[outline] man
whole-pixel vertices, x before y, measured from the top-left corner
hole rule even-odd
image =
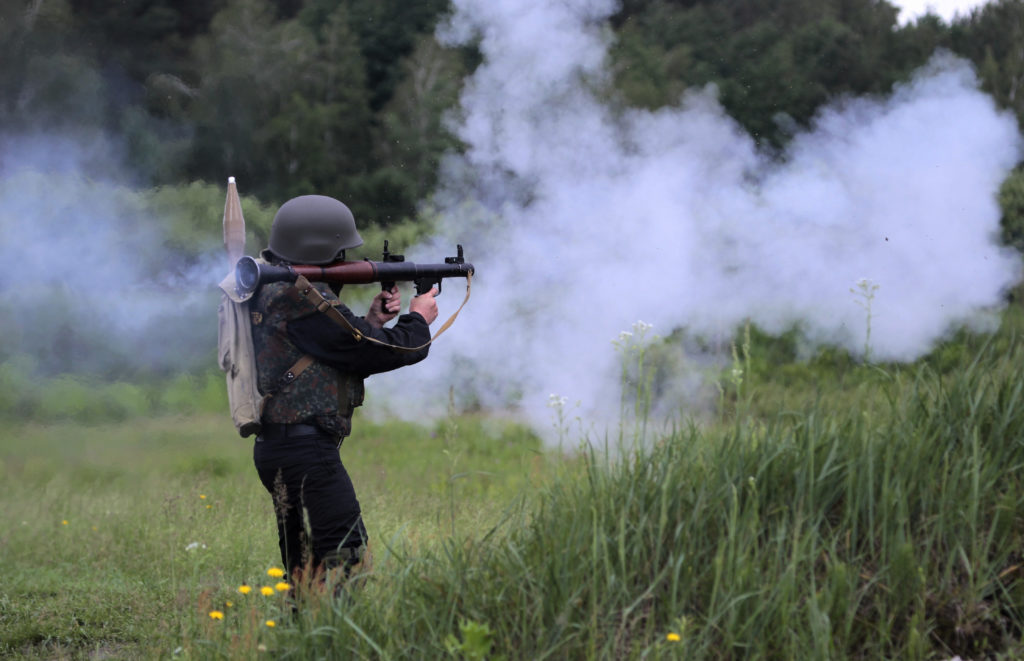
[[[422,349],[406,352],[359,339],[303,298],[292,283],[266,283],[251,301],[251,319],[259,387],[263,394],[271,393],[262,413],[261,429],[254,446],[254,462],[262,483],[273,497],[282,561],[295,581],[306,566],[316,571],[341,568],[346,576],[364,557],[367,537],[353,485],[338,455],[341,442],[350,433],[353,410],[363,401],[363,379],[374,374],[422,361],[428,353],[429,325],[437,318],[436,288],[412,300],[408,312],[391,328],[383,328],[400,310],[402,300],[396,287],[376,295],[365,317],[356,317],[324,282],[313,285],[360,333],[398,347]],[[326,196],[308,195],[289,200],[278,210],[272,225],[269,246],[261,256],[270,263],[325,264],[344,258],[345,251],[362,245],[351,211],[342,202]]]

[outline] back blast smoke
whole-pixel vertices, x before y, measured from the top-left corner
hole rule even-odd
[[[579,402],[578,413],[587,424],[613,421],[619,413],[620,355],[612,341],[636,341],[625,334],[641,319],[657,334],[729,338],[747,319],[773,334],[799,326],[809,347],[829,343],[874,360],[907,361],[920,357],[957,326],[987,329],[1021,271],[1020,255],[999,244],[998,187],[1022,154],[1016,121],[981,91],[970,64],[942,52],[886,98],[843,98],[820,110],[809,130],[795,135],[782,157],[766,155],[718,103],[715,88],[691,90],[674,106],[655,111],[615,109],[593,91],[608,87],[606,20],[616,6],[608,0],[456,0],[454,14],[439,34],[450,44],[477,42],[484,59],[464,88],[456,130],[469,149],[445,163],[443,242],[457,236],[479,267],[473,300],[460,321],[421,367],[377,378],[373,390],[409,394],[411,379],[423,393],[453,390],[461,402],[502,409],[515,402],[542,431],[551,427],[550,401]],[[692,409],[696,359],[676,342],[678,380],[658,405],[669,414]],[[865,344],[870,306],[870,345]],[[422,412],[404,401],[401,410]]]
[[[42,134],[0,140],[5,158],[0,167],[0,262],[6,266],[0,272],[0,362],[14,360],[26,375],[50,376],[64,374],[131,380],[144,376],[173,374],[183,370],[199,371],[215,362],[216,320],[215,284],[227,266],[222,252],[206,257],[184,259],[182,251],[169,244],[160,217],[155,217],[143,194],[117,182],[128,179],[118,167],[115,151],[96,135],[86,142],[74,137]]]

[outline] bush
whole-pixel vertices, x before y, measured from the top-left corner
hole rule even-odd
[[[102,418],[104,408],[102,397],[95,387],[79,377],[65,375],[46,381],[39,391],[36,409],[39,417],[44,420],[79,420],[85,422],[93,422]]]
[[[1024,252],[1024,169],[1015,169],[1002,184],[999,194],[999,200],[1002,210],[1002,239],[1005,244]]]
[[[133,384],[121,382],[116,382],[111,384],[104,385],[100,390],[103,418],[119,421],[147,415],[152,411],[152,403],[143,388]]]
[[[166,380],[146,383],[132,383],[124,381],[105,382],[100,379],[67,374],[49,378],[33,377],[31,361],[24,356],[0,364],[0,419],[41,422],[64,420],[83,422],[123,421],[158,413],[181,414],[206,413],[226,413],[228,409],[227,396],[223,376],[219,370],[213,369],[198,375],[183,373]]]

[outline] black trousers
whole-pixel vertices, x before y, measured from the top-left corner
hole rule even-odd
[[[290,575],[294,569],[303,567],[309,561],[314,568],[348,567],[359,561],[360,551],[366,545],[367,536],[361,517],[360,507],[350,478],[340,459],[337,438],[311,425],[266,425],[254,444],[254,463],[262,483],[272,497],[277,524],[281,558]]]

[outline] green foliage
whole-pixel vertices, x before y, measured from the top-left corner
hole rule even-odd
[[[69,127],[94,128],[102,124],[103,95],[106,90],[91,53],[83,48],[73,13],[67,1],[40,3],[33,8],[21,3],[5,3],[0,11],[0,58],[5,62],[4,71],[0,78],[0,99],[0,123],[6,130],[24,129],[41,121],[52,128]]]
[[[149,217],[158,218],[165,233],[164,246],[178,255],[194,257],[222,250],[223,240],[222,220],[224,211],[226,177],[219,186],[195,181],[187,185],[157,187],[145,193],[146,213]],[[246,225],[246,252],[254,255],[268,244],[270,226],[276,209],[263,205],[254,197],[246,195],[246,181],[238,180],[241,203]]]
[[[983,89],[993,95],[1001,106],[1008,108],[1016,114],[1019,122],[1024,122],[1024,99],[1018,91],[1024,82],[1024,54],[1019,47],[1024,39],[1024,3],[1020,0],[996,0],[985,4],[954,25],[951,36],[955,50],[970,58],[975,64],[982,79]]]
[[[801,406],[760,419],[739,417],[721,429],[680,429],[648,447],[609,457],[590,449],[542,492],[533,507],[510,510],[505,521],[378,568],[364,595],[372,610],[337,602],[313,607],[281,644],[291,655],[314,656],[343,651],[351,655],[436,657],[444,653],[576,658],[671,657],[718,659],[742,653],[743,658],[922,658],[945,655],[1014,657],[1020,653],[1019,548],[1024,530],[1016,513],[1024,502],[1024,483],[1006,467],[1020,464],[1024,446],[1011,440],[1024,434],[1024,394],[1015,370],[1024,350],[1016,340],[1007,352],[985,349],[954,373],[942,377],[925,366],[876,374],[871,387],[839,399],[837,391],[803,398]]]
[[[725,109],[758,140],[771,146],[785,143],[795,124],[806,125],[823,102],[845,94],[881,93],[927,59],[933,49],[907,48],[902,33],[896,34],[895,10],[888,3],[810,3],[799,0],[779,0],[754,7],[746,2],[695,2],[683,6],[663,0],[627,2],[616,18],[619,38],[612,52],[617,88],[629,104],[652,108],[677,102],[684,89],[715,83]]]
[[[282,593],[268,599],[259,594],[259,586],[274,584],[266,570],[279,564],[271,501],[252,469],[251,439],[240,440],[225,415],[140,419],[128,424],[85,426],[76,423],[5,426],[0,435],[0,476],[8,491],[0,521],[4,529],[4,582],[0,587],[0,656],[7,658],[87,658],[101,654],[122,658],[210,658],[222,644],[230,658],[255,658],[258,644],[275,649],[288,640],[300,617],[291,615]],[[444,440],[413,424],[361,422],[342,455],[359,493],[376,556],[384,562],[397,544],[406,550],[433,544],[442,534],[433,517],[447,507],[441,496],[423,493],[423,476],[445,471]],[[493,422],[467,425],[481,445],[489,441],[497,447],[486,461],[462,455],[492,475],[487,498],[457,513],[460,530],[485,527],[520,488],[539,441]],[[239,623],[253,624],[252,638],[232,637]],[[226,614],[223,622],[214,622],[207,613],[217,608]],[[252,595],[238,593],[241,584],[257,587]],[[452,449],[458,451],[464,439],[456,436]],[[276,620],[276,630],[265,626],[268,619]],[[514,437],[522,443],[511,447],[506,441]]]
[[[357,217],[387,224],[411,216],[433,180],[434,155],[427,151],[440,143],[426,143],[425,131],[438,125],[440,114],[454,102],[452,95],[442,96],[431,87],[416,90],[431,97],[417,109],[428,125],[411,125],[420,137],[378,115],[409,66],[399,58],[410,53],[417,30],[426,29],[440,8],[419,2],[414,10],[382,3],[312,3],[292,18],[273,18],[268,3],[257,0],[235,0],[212,19],[210,35],[196,41],[196,57],[205,63],[202,83],[186,115],[197,118],[198,134],[189,170],[209,179],[227,171],[253,184],[253,192],[275,200],[315,192],[332,193],[347,200]],[[405,140],[404,154],[389,153]],[[234,119],[229,125],[222,121],[227,115]]]
[[[1017,168],[1003,183],[999,192],[999,200],[1003,214],[1001,222],[1002,238],[1003,243],[1024,252],[1024,170]]]
[[[240,0],[174,3],[133,0],[116,8],[90,0],[63,1],[5,5],[0,16],[0,60],[10,64],[0,74],[0,122],[8,132],[46,127],[47,132],[114,129],[122,136],[129,167],[142,182],[173,187],[237,176],[246,192],[273,206],[294,195],[320,191],[343,198],[363,220],[389,225],[413,218],[435,188],[441,155],[461,148],[441,119],[455,107],[462,82],[479,60],[478,52],[440,48],[430,33],[451,4],[445,0],[410,3],[393,0],[298,1]],[[779,147],[827,101],[844,95],[885,93],[940,48],[949,48],[975,62],[985,90],[1024,121],[1019,89],[1024,69],[1019,48],[1022,0],[995,0],[948,26],[933,14],[897,27],[895,8],[888,2],[779,0],[769,2],[629,0],[612,19],[614,89],[606,92],[627,104],[652,109],[677,102],[685,89],[714,84],[727,111],[764,146]]]
[[[144,390],[137,386],[125,383],[104,384],[74,376],[62,376],[49,380],[44,384],[35,384],[36,397],[26,402],[40,417],[46,420],[77,420],[82,422],[113,421],[132,419],[151,413],[152,407]],[[24,409],[0,411],[10,418],[25,418]]]
[[[225,383],[223,375],[219,371],[211,370],[202,375],[180,374],[175,376],[168,383],[150,386],[158,393],[156,402],[159,411],[181,414],[212,413],[228,414],[229,410]]]
[[[459,623],[460,638],[450,633],[445,639],[445,646],[448,652],[455,657],[473,661],[489,659],[499,660],[504,658],[504,655],[492,656],[491,651],[493,644],[493,633],[486,623],[478,623],[471,620],[464,620]]]
[[[376,424],[362,419],[342,450],[375,536],[376,567],[361,589],[340,600],[308,594],[294,617],[282,600],[240,595],[237,586],[265,584],[265,568],[276,563],[269,500],[252,474],[247,448],[221,416],[147,420],[119,426],[8,427],[0,451],[0,474],[12,488],[2,523],[8,533],[7,580],[0,592],[4,655],[84,654],[97,643],[130,656],[143,639],[152,653],[251,658],[261,644],[277,656],[429,658],[726,658],[987,658],[1020,656],[1024,605],[1018,549],[1024,541],[1024,483],[1013,469],[1024,461],[1024,390],[1018,375],[1024,349],[1010,319],[1006,331],[978,350],[965,335],[960,358],[940,372],[927,362],[903,368],[846,366],[816,359],[806,371],[818,380],[813,390],[792,389],[787,407],[739,412],[720,425],[679,428],[654,442],[609,456],[584,443],[579,457],[556,464],[553,477],[535,438],[510,425],[478,417],[447,419],[433,431],[405,423]],[[789,354],[795,347],[751,329],[738,356],[750,396],[784,387],[761,377],[764,353]],[[62,384],[67,401],[86,396],[73,384]],[[52,594],[41,617],[40,593]],[[430,489],[439,476],[452,488]]]
[[[25,358],[0,363],[0,415],[5,417],[14,413],[24,414],[32,410],[30,402],[36,386],[31,378],[35,366],[25,364]]]
[[[34,367],[27,364],[22,357],[0,363],[0,420],[8,422],[47,422],[56,420],[92,423],[131,420],[162,413],[183,414],[226,414],[228,406],[223,374],[214,368],[197,375],[182,373],[163,379],[154,378],[142,383],[113,381],[73,374],[64,374],[46,378],[34,374]]]
[[[263,0],[173,3],[133,1],[115,10],[90,0],[70,0],[29,6],[5,5],[0,52],[11,65],[0,76],[4,127],[116,127],[126,135],[131,166],[146,179],[162,185],[201,180],[220,181],[230,173],[249,183],[248,191],[269,202],[316,190],[349,197],[359,217],[396,220],[412,216],[417,202],[427,197],[436,177],[438,156],[456,145],[440,124],[444,113],[455,106],[458,87],[473,65],[473,53],[441,49],[429,34],[449,4],[443,0],[415,3],[363,0],[274,3]],[[882,93],[944,45],[976,62],[988,92],[1019,113],[1019,40],[1021,0],[999,0],[948,27],[933,15],[897,29],[895,8],[887,2],[778,0],[755,5],[741,1],[674,3],[663,0],[626,1],[612,22],[617,37],[611,54],[617,89],[629,104],[652,108],[674,102],[689,87],[717,84],[727,110],[761,141],[784,143],[791,128],[784,116],[805,124],[822,102],[843,94]]]

